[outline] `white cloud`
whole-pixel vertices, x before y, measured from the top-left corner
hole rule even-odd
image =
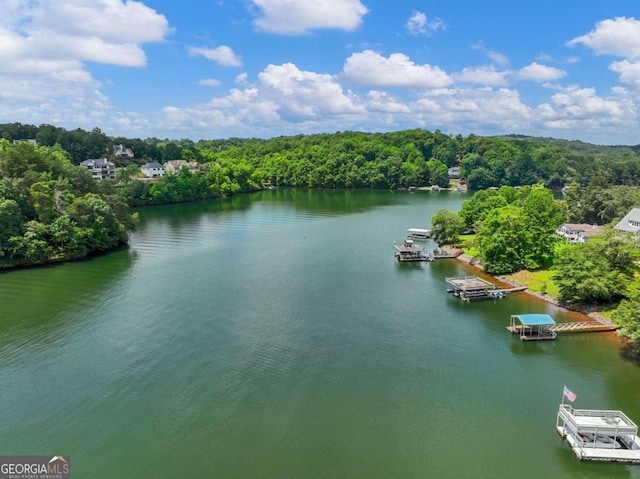
[[[152,42],[162,40],[169,31],[168,23],[165,17],[138,1],[129,0],[125,2],[121,0],[41,0],[32,12],[32,25],[36,31],[45,32],[55,31],[78,37],[97,37],[108,43],[119,44]]]
[[[240,85],[248,85],[249,83],[248,78],[248,74],[245,72],[242,73],[237,75],[234,82]]]
[[[212,60],[223,66],[230,66],[237,67],[242,66],[242,59],[229,47],[225,45],[222,45],[215,48],[189,47],[187,52],[191,56],[202,56],[207,59]]]
[[[640,58],[640,22],[632,17],[616,17],[618,18],[604,20],[598,23],[595,29],[585,35],[570,40],[566,45],[573,46],[580,44],[585,45],[593,50],[596,54],[600,55],[607,54],[629,59],[633,59]]]
[[[201,79],[198,83],[199,85],[204,86],[216,87],[221,85],[222,83],[220,80],[216,79]]]
[[[366,103],[368,111],[380,112],[397,114],[399,113],[404,114],[408,114],[411,110],[409,106],[401,100],[383,91],[377,91],[373,90],[368,93]]]
[[[2,12],[0,19],[0,120],[41,123],[45,117],[47,123],[77,125],[87,121],[90,126],[118,117],[107,99],[100,91],[101,83],[93,78],[83,63],[89,61],[124,66],[145,66],[146,56],[142,48],[142,43],[162,41],[171,32],[166,18],[139,1],[103,0],[35,0],[29,1],[0,1]]]
[[[552,129],[569,129],[580,132],[582,136],[587,132],[597,132],[602,133],[609,129],[617,133],[620,129],[631,130],[637,128],[637,110],[633,103],[632,99],[621,94],[615,94],[609,97],[602,97],[597,94],[594,88],[581,88],[577,86],[571,86],[552,95],[551,101],[540,105],[536,109],[536,115],[544,127]]]
[[[445,86],[451,83],[451,78],[439,67],[426,64],[418,66],[405,55],[400,53],[392,54],[387,58],[369,49],[359,53],[354,53],[347,59],[343,68],[343,76],[349,81],[359,85],[379,87],[426,88],[437,88]]]
[[[428,33],[446,29],[447,25],[439,18],[429,21],[425,13],[418,11],[414,11],[411,17],[406,21],[405,27],[412,35],[424,34],[428,34]]]
[[[261,30],[272,33],[291,35],[303,34],[309,31],[317,29],[337,29],[352,31],[359,26],[364,15],[368,13],[368,9],[358,0],[251,0],[254,4],[262,10],[263,16],[255,20],[254,24]]]
[[[261,86],[273,98],[278,100],[280,114],[290,119],[311,118],[324,114],[335,114],[352,113],[359,110],[350,97],[343,92],[342,88],[331,75],[299,70],[295,65],[288,63],[279,66],[270,65],[258,75]]]
[[[501,66],[508,65],[509,61],[508,57],[501,53],[496,51],[490,50],[485,46],[483,42],[479,42],[472,45],[471,48],[474,50],[479,51],[485,55],[495,63]]]
[[[516,78],[520,80],[528,80],[540,83],[557,80],[566,76],[566,72],[562,70],[537,63],[538,62],[534,62],[517,71],[515,74]]]
[[[463,123],[469,129],[480,132],[489,128],[503,128],[506,123],[512,128],[517,128],[525,124],[530,120],[531,114],[530,108],[521,102],[518,91],[506,88],[495,89],[487,87],[473,89],[465,88],[441,89],[425,92],[422,97],[417,103],[419,110],[414,112],[423,115],[427,121],[431,116],[431,121],[435,120],[454,127]]]
[[[609,68],[613,71],[619,74],[620,82],[630,86],[635,89],[640,89],[640,61],[632,62],[627,60],[623,60],[618,62],[614,62],[610,64]]]
[[[494,51],[487,51],[487,54],[489,58],[497,64],[500,65],[506,65],[510,62],[507,56],[501,53]]]
[[[451,75],[457,83],[466,83],[483,85],[488,86],[502,86],[508,84],[507,76],[511,73],[507,70],[501,71],[496,70],[495,66],[491,65],[484,65],[486,66],[474,67],[469,67],[465,68],[459,73]]]
[[[235,130],[234,137],[241,132],[254,136],[261,131],[268,132],[277,124],[285,130],[293,124],[299,129],[320,123],[337,125],[348,118],[353,118],[364,113],[363,106],[355,96],[343,90],[331,75],[300,70],[297,66],[288,63],[280,65],[269,65],[259,74],[256,83],[244,89],[232,89],[227,96],[213,98],[210,102],[185,108],[171,106],[164,109],[166,127],[172,129],[211,128]]]

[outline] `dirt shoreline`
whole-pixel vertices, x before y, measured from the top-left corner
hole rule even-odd
[[[582,305],[568,305],[560,302],[555,298],[548,295],[526,289],[523,293],[537,298],[567,311],[578,313],[586,316],[590,319],[604,324],[611,324],[611,322],[607,319],[598,311],[595,308]],[[499,282],[514,287],[525,287],[525,285],[505,276],[497,276],[491,275],[485,272],[483,267],[477,259],[466,254],[462,250],[448,246],[442,246],[439,248],[448,253],[448,254],[455,255],[456,259],[469,265],[486,275],[487,275]]]

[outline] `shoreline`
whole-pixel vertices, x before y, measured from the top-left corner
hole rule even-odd
[[[611,321],[606,318],[598,311],[592,308],[578,305],[567,305],[562,303],[555,298],[545,294],[533,291],[527,288],[523,293],[553,305],[565,311],[582,315],[591,320],[605,324],[611,324]],[[526,287],[526,285],[502,275],[497,276],[487,273],[477,259],[464,253],[463,250],[446,245],[439,248],[455,256],[455,259],[469,265],[483,274],[491,278],[495,281],[513,287]],[[624,345],[625,341],[616,334],[620,343]]]

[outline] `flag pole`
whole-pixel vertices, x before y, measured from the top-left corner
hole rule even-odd
[[[563,391],[562,395],[561,404],[562,405],[564,404],[564,400],[565,396],[564,392],[566,388],[566,385],[563,386]]]

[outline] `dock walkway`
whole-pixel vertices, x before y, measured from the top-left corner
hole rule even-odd
[[[620,327],[613,323],[600,322],[596,321],[582,321],[580,322],[574,322],[558,323],[548,328],[557,333],[584,332],[599,332],[614,331]]]

